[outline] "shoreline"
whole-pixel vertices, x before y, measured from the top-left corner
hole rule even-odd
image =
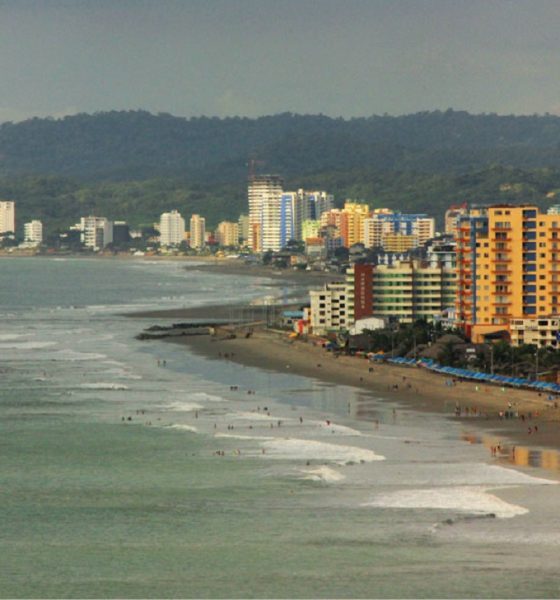
[[[163,341],[185,345],[192,351],[209,359],[231,361],[241,365],[313,378],[326,383],[356,387],[400,405],[406,410],[436,414],[461,422],[463,428],[462,439],[470,443],[483,443],[488,449],[490,458],[503,460],[515,466],[537,466],[558,471],[560,467],[560,409],[537,392],[486,385],[466,381],[458,382],[452,387],[446,384],[448,378],[420,367],[410,367],[373,363],[363,358],[342,355],[337,358],[331,353],[309,341],[292,340],[284,333],[258,329],[248,338],[243,335],[230,339],[223,335],[211,336],[174,337]],[[526,418],[500,418],[499,411],[516,410]],[[368,420],[368,416],[358,412],[352,416],[359,420]],[[461,416],[455,416],[456,402],[461,406]]]

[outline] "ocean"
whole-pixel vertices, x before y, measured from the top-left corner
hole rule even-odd
[[[516,469],[492,460],[482,444],[468,443],[461,424],[434,414],[419,413],[363,390],[327,384],[309,378],[251,368],[199,356],[180,345],[136,340],[134,336],[153,322],[121,316],[125,312],[252,300],[290,292],[265,278],[219,275],[197,270],[196,264],[171,261],[33,258],[0,259],[0,596],[16,598],[172,598],[400,598],[559,597],[560,534],[558,472],[530,467]]]

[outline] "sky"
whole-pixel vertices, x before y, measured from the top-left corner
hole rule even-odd
[[[476,113],[523,114],[545,113],[560,114],[560,0],[41,0],[0,0],[0,122],[22,120],[35,116],[61,116],[83,112],[138,109],[184,116],[258,116],[283,112],[349,117],[389,113],[395,115],[450,108]]]

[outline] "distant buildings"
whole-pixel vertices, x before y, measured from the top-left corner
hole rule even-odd
[[[197,214],[192,214],[190,221],[190,238],[189,236],[190,243],[190,247],[194,249],[201,249],[205,246],[206,240],[206,235],[205,218],[204,218]]]
[[[24,242],[26,245],[35,246],[42,244],[43,240],[43,226],[41,221],[37,220],[33,220],[24,224]]]
[[[113,223],[104,217],[89,216],[81,218],[79,226],[81,242],[85,247],[95,251],[101,250],[113,242]]]
[[[178,246],[185,240],[185,220],[177,210],[173,210],[169,212],[162,213],[160,217],[160,244],[163,246]]]
[[[239,227],[238,223],[223,221],[217,226],[215,237],[219,245],[225,247],[236,247],[239,243]]]
[[[10,233],[15,233],[15,202],[11,201],[0,201],[0,235]]]
[[[406,214],[386,209],[375,209],[364,221],[363,243],[369,248],[380,247],[391,252],[400,252],[423,245],[428,240],[435,236],[435,219],[423,213],[419,214]]]
[[[255,175],[249,179],[248,194],[249,218],[249,246],[256,252],[265,251],[271,246],[278,246],[280,238],[280,200],[283,190],[283,179],[276,175]],[[263,231],[266,227],[266,247],[263,246]],[[270,249],[279,249],[279,247],[271,247]]]

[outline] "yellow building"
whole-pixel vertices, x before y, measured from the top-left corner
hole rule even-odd
[[[474,210],[459,219],[457,249],[458,289],[456,303],[458,321],[475,342],[481,341],[484,334],[502,330],[510,330],[511,319],[535,319],[559,314],[560,280],[560,215],[540,214],[535,205],[497,205]]]
[[[216,239],[221,246],[230,247],[234,247],[239,245],[239,227],[238,223],[225,221],[222,221],[218,226],[216,232]]]
[[[368,204],[350,202],[346,202],[342,211],[343,215],[341,226],[341,233],[345,246],[349,247],[355,244],[364,242],[364,220],[369,217],[370,212]]]
[[[389,252],[402,253],[417,247],[417,236],[413,235],[405,235],[397,232],[385,234],[383,241],[383,247],[384,251]]]

